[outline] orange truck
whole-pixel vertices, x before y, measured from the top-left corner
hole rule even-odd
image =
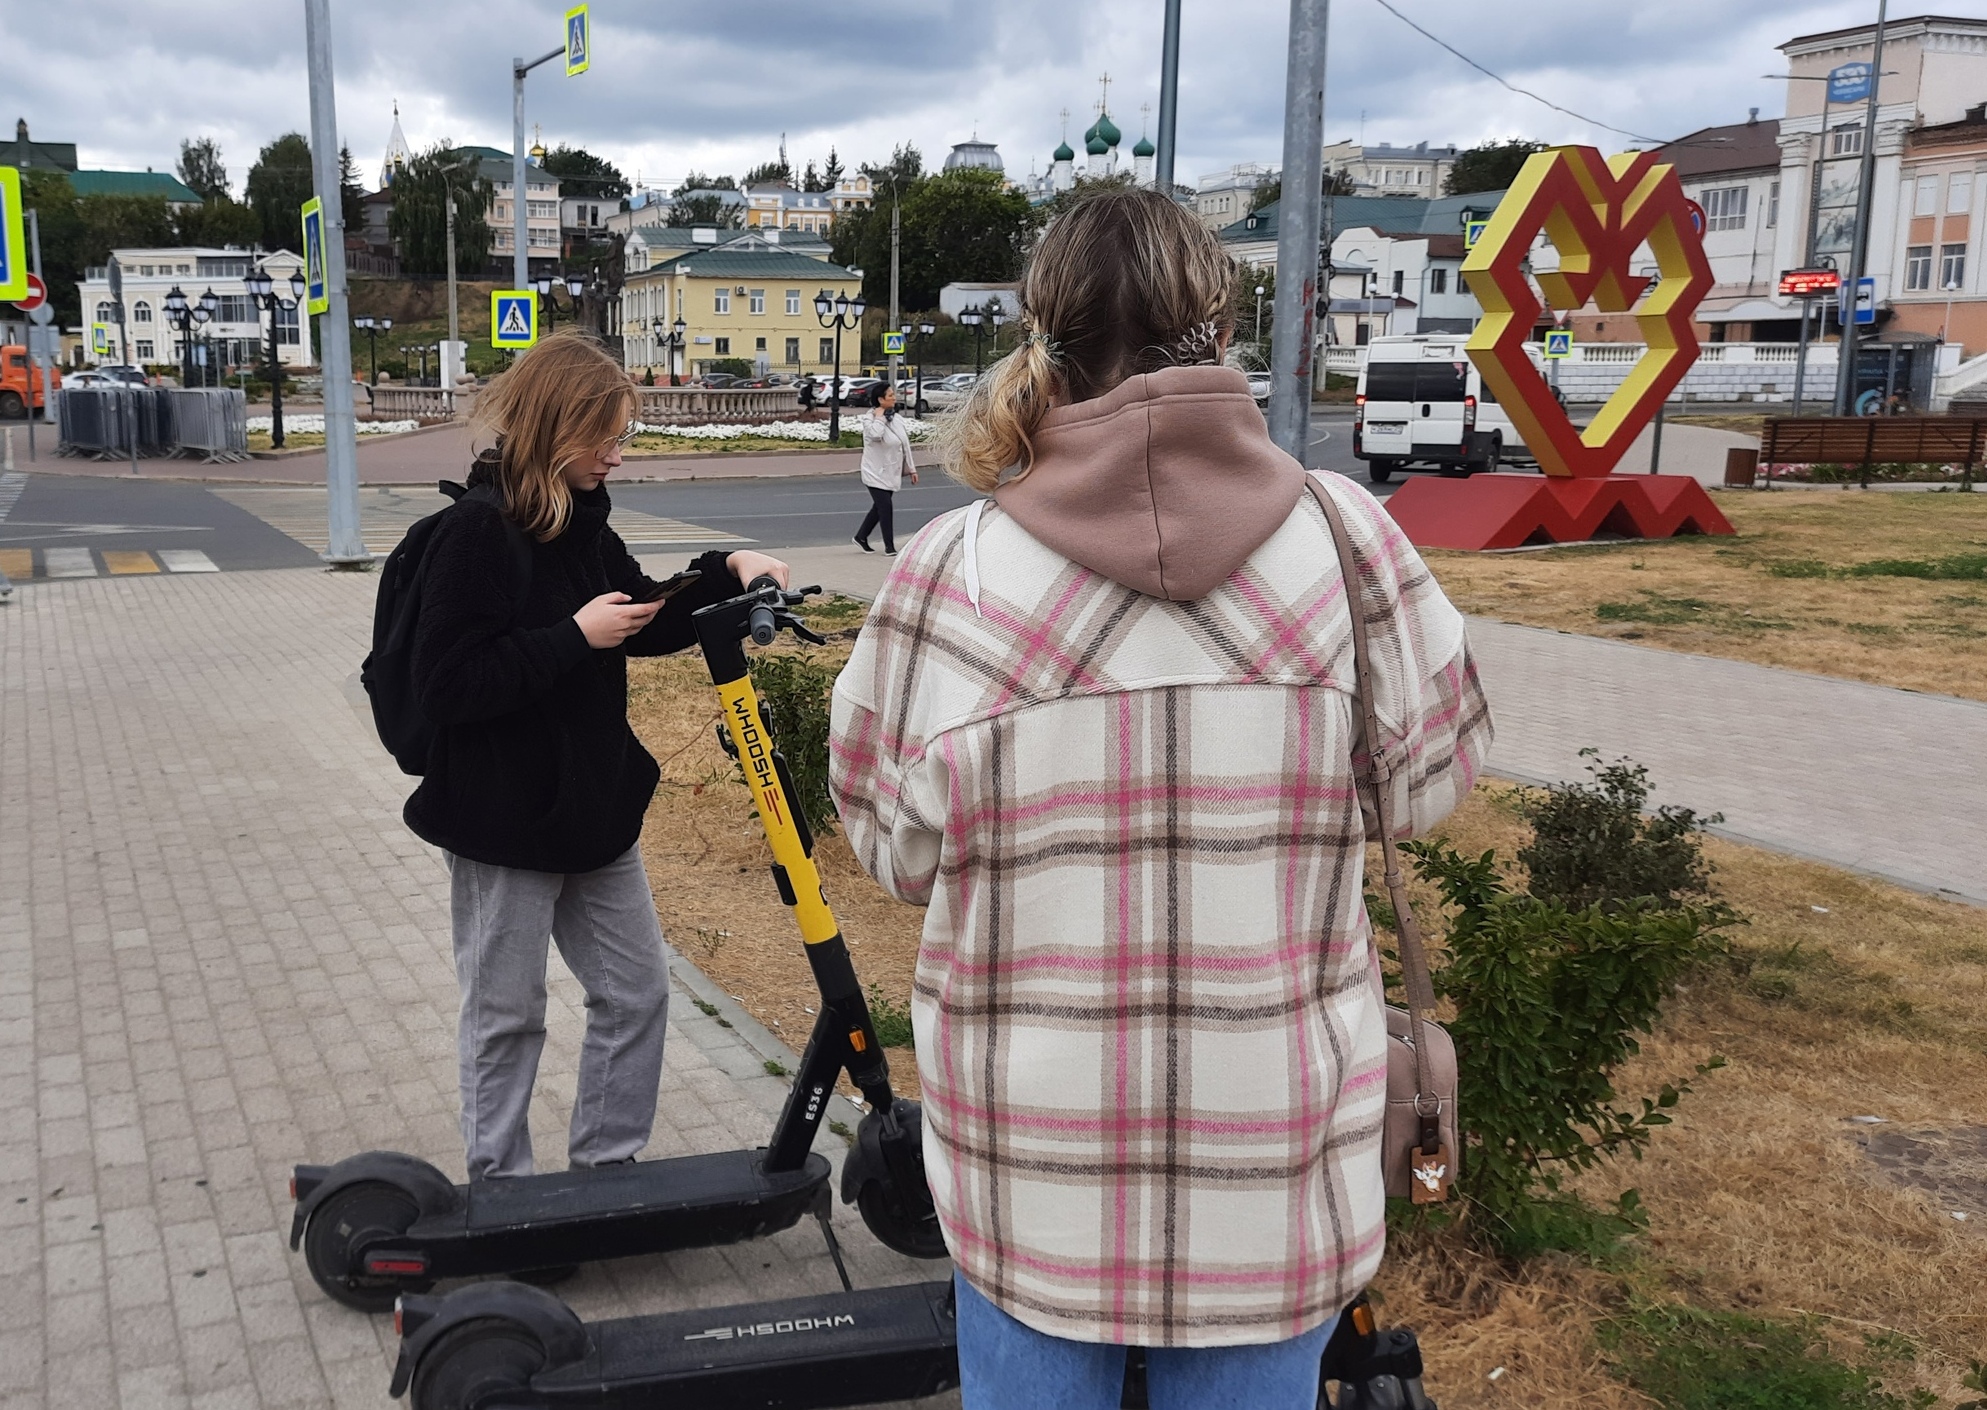
[[[48,390],[61,388],[61,375],[59,369],[53,369],[53,382],[47,380],[50,369],[45,363],[31,368],[27,348],[18,344],[0,346],[0,419],[17,419],[26,415],[30,402],[36,411],[44,410]]]

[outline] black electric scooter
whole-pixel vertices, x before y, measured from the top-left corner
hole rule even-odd
[[[843,1293],[586,1323],[550,1292],[512,1282],[477,1283],[440,1298],[406,1295],[395,1308],[395,1326],[403,1341],[390,1388],[395,1398],[410,1394],[413,1410],[547,1410],[553,1407],[725,1407],[796,1410],[875,1404],[934,1394],[958,1384],[953,1288],[942,1280],[855,1292],[838,1257]],[[843,1190],[886,1244],[905,1253],[942,1255],[918,1149],[896,1144],[887,1113],[915,1137],[917,1106],[890,1098],[886,1074],[860,1065],[876,1048],[869,1018],[810,858],[804,823],[791,808],[792,784],[751,690],[740,643],[745,634],[766,645],[783,626],[813,640],[789,610],[804,597],[761,579],[747,596],[697,613],[700,640],[724,705],[725,728],[742,760],[770,840],[782,896],[798,910],[824,1000],[835,995],[835,1020],[824,1005],[789,1104],[819,1104],[844,1063],[873,1106],[845,1166]],[[1436,1410],[1420,1389],[1420,1357],[1411,1331],[1377,1332],[1363,1294],[1348,1310],[1324,1352],[1323,1377],[1340,1381],[1342,1410]],[[1125,1407],[1145,1407],[1143,1353],[1128,1356]],[[1320,1410],[1332,1405],[1321,1387]]]
[[[693,620],[725,710],[720,740],[742,762],[774,852],[773,876],[784,901],[796,911],[823,1003],[799,1073],[767,1147],[456,1185],[430,1163],[398,1152],[370,1151],[329,1166],[298,1165],[292,1179],[292,1248],[302,1247],[313,1278],[333,1299],[364,1311],[389,1311],[400,1293],[426,1291],[438,1279],[529,1270],[742,1241],[785,1230],[811,1212],[818,1220],[839,1270],[841,1259],[830,1224],[829,1162],[810,1150],[838,1076],[845,1068],[870,1105],[843,1170],[842,1192],[883,1244],[912,1257],[943,1257],[944,1247],[924,1178],[918,1105],[893,1096],[883,1053],[839,930],[821,891],[806,820],[786,803],[794,789],[747,676],[742,639],[768,643],[782,627],[819,642],[789,610],[803,598],[762,577],[747,594],[699,611]]]

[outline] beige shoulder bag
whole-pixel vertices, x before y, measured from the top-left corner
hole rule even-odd
[[[1405,891],[1396,845],[1386,761],[1373,693],[1364,597],[1358,567],[1340,509],[1308,472],[1305,484],[1319,504],[1330,527],[1345,582],[1355,657],[1355,691],[1361,714],[1369,765],[1362,783],[1370,789],[1378,821],[1387,891],[1394,910],[1408,1008],[1387,1007],[1388,1069],[1382,1152],[1385,1192],[1390,1197],[1410,1197],[1415,1204],[1444,1202],[1456,1174],[1460,1145],[1456,1115],[1457,1061],[1452,1038],[1431,1016],[1435,1000],[1426,952]]]

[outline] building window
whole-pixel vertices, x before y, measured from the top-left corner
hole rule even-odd
[[[299,341],[298,320],[298,311],[294,303],[287,306],[278,306],[275,316],[278,344],[296,345]]]
[[[1940,266],[1939,277],[1941,289],[1949,292],[1958,290],[1963,287],[1965,280],[1965,267],[1966,247],[1964,243],[1943,244],[1940,249]]]
[[[1748,188],[1740,186],[1704,190],[1702,203],[1705,211],[1708,231],[1745,229],[1748,203]]]
[[[722,336],[714,338],[714,349],[717,356],[728,356],[730,352],[730,338]]]
[[[750,289],[748,295],[749,303],[748,307],[750,315],[763,315],[766,311],[765,289]]]
[[[1905,288],[1911,291],[1925,291],[1931,287],[1932,254],[1930,245],[1908,247],[1906,253]]]
[[[1781,183],[1778,179],[1770,182],[1766,215],[1764,223],[1767,228],[1777,228],[1780,201]]]
[[[785,293],[785,311],[788,316],[797,316],[802,312],[801,301],[801,291],[797,289],[787,289]],[[797,355],[788,361],[798,362]]]
[[[817,362],[825,365],[833,362],[835,354],[834,342],[833,338],[823,337],[819,341]]]
[[[540,201],[527,199],[527,219],[557,219],[559,215],[559,206],[557,201]]]
[[[755,351],[763,353],[767,351],[767,340],[764,336],[760,336],[755,339]]]
[[[154,357],[154,345],[152,340],[146,339],[137,339],[134,344],[135,356],[141,364],[151,362]]]
[[[797,337],[790,337],[785,340],[785,351],[784,362],[789,365],[798,365],[801,360],[800,348],[801,344],[801,339]]]
[[[149,265],[139,265],[138,271],[141,276],[150,277],[155,274],[155,266]]]
[[[677,317],[682,317],[684,310],[684,289],[680,286],[676,288],[675,299],[675,313]]]
[[[534,228],[527,229],[527,247],[558,248],[560,241],[560,235],[556,229]]]
[[[244,294],[221,294],[215,317],[217,323],[246,323],[259,321],[248,296]]]
[[[1965,214],[1971,210],[1973,177],[1971,172],[1957,172],[1948,177],[1946,211],[1950,214]]]
[[[112,305],[107,302],[98,302],[95,309],[95,322],[102,323],[110,323],[116,321]]]
[[[1397,297],[1404,292],[1404,271],[1395,270],[1392,276],[1392,291]]]
[[[141,300],[134,305],[133,316],[133,321],[139,323],[149,323],[153,321],[153,312],[149,303]]]
[[[731,291],[726,288],[720,288],[715,291],[714,298],[714,312],[718,315],[729,315],[731,311]]]
[[[1447,279],[1448,271],[1442,267],[1437,267],[1430,270],[1429,283],[1430,294],[1443,294],[1447,292]]]
[[[1916,184],[1913,212],[1914,216],[1927,216],[1935,214],[1938,208],[1939,178],[1936,174],[1919,177]]]
[[[1852,122],[1838,125],[1830,132],[1830,156],[1843,156],[1860,154],[1863,146],[1863,131],[1861,122]]]

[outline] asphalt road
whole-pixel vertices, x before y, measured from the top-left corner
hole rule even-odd
[[[199,550],[220,571],[316,566],[316,551],[230,499],[231,487],[164,480],[34,472],[11,480],[19,492],[0,518],[0,550],[34,550],[31,572],[20,572],[24,560],[18,552],[0,559],[18,579],[50,575],[46,550],[85,549],[99,572],[129,571],[130,551]],[[630,483],[611,487],[617,505],[774,547],[835,544],[848,539],[868,508],[868,496],[854,474]],[[919,485],[906,485],[896,500],[897,534],[901,542],[936,515],[969,502],[972,493],[938,472],[928,471]],[[1335,407],[1312,421],[1311,465],[1353,475],[1366,484],[1362,466],[1351,457],[1351,417]],[[1373,490],[1384,497],[1394,486],[1377,486]]]

